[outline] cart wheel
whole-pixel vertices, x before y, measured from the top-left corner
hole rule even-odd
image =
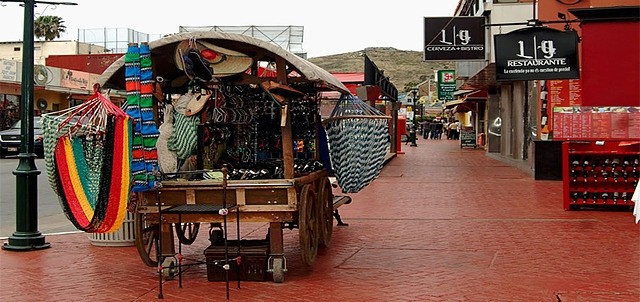
[[[272,273],[273,277],[273,281],[276,283],[283,283],[284,279],[284,262],[283,258],[274,258],[273,261],[273,271]]]
[[[141,259],[147,266],[154,267],[158,265],[156,256],[159,231],[158,224],[149,223],[146,218],[146,214],[136,213],[134,217],[135,233],[135,244]]]
[[[322,247],[328,247],[331,241],[333,228],[333,194],[331,184],[328,178],[321,178],[319,185],[318,202],[318,210],[319,216],[318,223],[319,221],[318,229],[320,234],[319,239],[319,245]]]
[[[306,184],[302,188],[299,199],[299,216],[298,220],[299,232],[299,240],[302,259],[305,264],[310,265],[315,261],[317,255],[319,238],[318,233],[317,211],[315,210],[317,199],[317,197],[310,184]]]
[[[195,240],[198,234],[200,223],[185,223],[179,224],[175,223],[176,234],[181,244],[189,245],[192,244]]]

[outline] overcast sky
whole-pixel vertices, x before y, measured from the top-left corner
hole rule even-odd
[[[36,16],[41,14],[61,16],[68,30],[59,40],[77,40],[78,29],[109,28],[129,28],[143,33],[164,35],[178,32],[179,26],[261,26],[274,25],[285,26],[292,25],[304,27],[303,49],[310,57],[315,57],[362,50],[367,47],[391,47],[402,50],[422,51],[423,41],[423,17],[453,16],[458,0],[421,0],[369,1],[339,0],[307,1],[281,0],[271,1],[249,0],[214,1],[165,1],[108,0],[104,1],[88,0],[69,1],[79,4],[75,6],[60,5],[56,7],[39,4],[35,9]],[[23,41],[24,9],[17,3],[3,2],[0,8],[0,41]]]

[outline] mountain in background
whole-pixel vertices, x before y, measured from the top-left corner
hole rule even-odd
[[[433,76],[435,70],[450,69],[456,68],[454,62],[440,61],[423,61],[423,52],[417,51],[406,51],[388,47],[373,47],[359,51],[306,59],[329,72],[342,73],[364,73],[364,53],[373,61],[380,70],[384,70],[385,76],[389,77],[390,82],[398,89],[398,93],[402,94],[406,92],[412,87],[428,79],[429,76]]]

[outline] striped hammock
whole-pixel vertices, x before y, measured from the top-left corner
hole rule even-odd
[[[158,155],[156,146],[159,135],[158,128],[154,118],[153,107],[153,90],[154,84],[153,80],[152,63],[149,46],[145,42],[139,45],[132,43],[128,47],[125,57],[125,75],[127,100],[123,107],[126,113],[134,120],[133,141],[132,147],[133,151],[132,156],[133,192],[141,192],[151,190],[155,185],[155,171],[158,171]]]
[[[329,118],[325,119],[323,123],[328,137],[330,158],[339,186],[344,193],[357,193],[379,176],[389,144],[388,121],[389,117],[351,94],[343,94],[334,108]]]
[[[50,186],[57,194],[64,213],[77,229],[92,233],[109,233],[118,230],[126,215],[128,199],[131,185],[131,157],[132,125],[131,118],[101,94],[96,86],[94,95],[81,105],[53,113],[43,114],[41,120],[44,131],[45,163]]]

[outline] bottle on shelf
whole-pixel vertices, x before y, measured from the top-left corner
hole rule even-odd
[[[548,140],[549,140],[549,135],[550,131],[548,125],[543,125],[545,126],[542,126],[540,139],[545,141]]]
[[[629,160],[625,158],[622,163],[621,167],[623,171],[626,170],[626,169],[630,164]]]
[[[629,198],[628,195],[628,193],[626,192],[622,192],[621,197],[624,203],[627,203]]]
[[[611,163],[611,166],[614,171],[617,167],[618,167],[620,163],[620,159],[618,158],[614,158]]]
[[[574,160],[572,163],[572,169],[571,171],[572,173],[575,172],[580,163],[579,162],[578,160]]]
[[[607,203],[609,196],[610,195],[606,192],[605,192],[601,194],[601,197],[604,203]]]
[[[589,195],[590,194],[586,191],[585,190],[582,194],[582,199],[583,203],[586,203],[588,199]]]
[[[616,204],[618,200],[619,196],[619,192],[613,192],[612,195],[612,200],[614,204]]]
[[[578,192],[573,192],[571,195],[572,201],[573,203],[577,203],[578,197]]]

